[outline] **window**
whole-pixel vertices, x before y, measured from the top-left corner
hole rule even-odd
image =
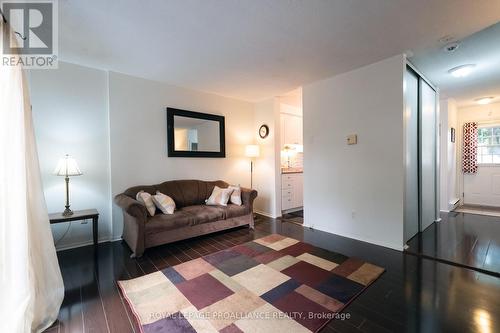
[[[478,128],[478,164],[500,164],[500,125],[493,125],[495,126],[481,127]]]

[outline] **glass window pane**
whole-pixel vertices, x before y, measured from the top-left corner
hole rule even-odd
[[[493,129],[493,136],[500,136],[500,127],[496,127],[494,128]]]
[[[488,137],[492,135],[492,129],[490,128],[483,128],[483,136],[484,136]]]
[[[479,149],[483,149],[481,153],[484,154],[500,154],[500,147],[498,146],[488,146],[486,147],[482,147]]]
[[[493,163],[497,163],[500,164],[500,155],[493,155]]]
[[[479,128],[478,131],[478,136],[481,137],[487,136],[488,129],[484,128]]]

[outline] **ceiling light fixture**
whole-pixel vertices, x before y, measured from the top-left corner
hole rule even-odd
[[[459,78],[468,76],[473,70],[476,65],[474,64],[465,64],[467,65],[463,65],[455,67],[449,70],[448,72],[455,77]]]
[[[488,97],[483,97],[475,99],[475,103],[476,102],[481,105],[485,105],[491,103],[494,98],[495,97],[490,96]]]

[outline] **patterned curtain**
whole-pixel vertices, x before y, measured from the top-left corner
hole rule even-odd
[[[463,129],[463,156],[462,160],[464,173],[477,173],[477,162],[478,128],[478,124],[475,122],[471,122],[469,123],[465,123]]]

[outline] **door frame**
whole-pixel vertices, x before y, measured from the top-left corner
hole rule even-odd
[[[434,185],[435,195],[435,203],[434,222],[438,222],[441,221],[440,214],[440,167],[441,169],[440,160],[440,149],[439,145],[441,134],[441,125],[439,121],[440,117],[439,100],[439,89],[429,80],[406,58],[405,67],[405,71],[410,71],[417,77],[418,81],[418,137],[417,141],[418,157],[418,190],[419,194],[418,207],[418,233],[422,232],[421,209],[421,168],[420,164],[421,158],[421,134],[420,121],[422,96],[421,91],[421,81],[423,81],[436,93],[435,104],[435,115],[434,119],[435,123],[435,138],[434,140],[435,144],[433,153],[436,167],[435,168],[435,181]],[[404,130],[406,133],[408,124],[404,122]],[[406,156],[406,144],[404,144],[405,149],[404,156]],[[406,189],[403,194],[406,195]],[[405,243],[410,240],[404,240]]]

